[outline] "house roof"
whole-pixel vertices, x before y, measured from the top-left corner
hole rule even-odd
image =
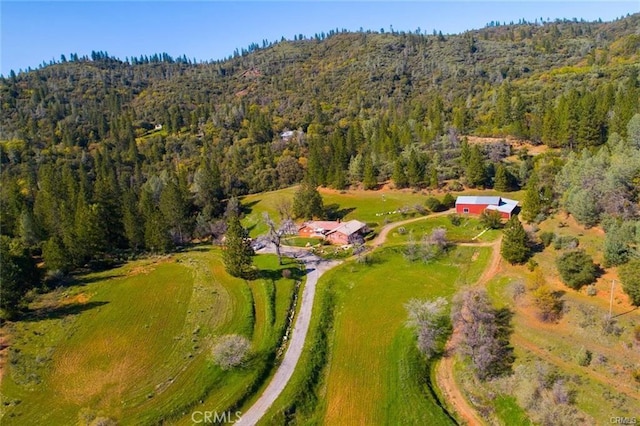
[[[499,206],[501,198],[498,196],[458,196],[456,200],[456,204],[486,205],[492,205]]]
[[[513,204],[509,203],[505,203],[498,206],[494,205],[489,205],[485,208],[488,210],[495,210],[499,212],[502,212],[511,214],[516,207],[517,207],[517,203]]]
[[[335,221],[310,221],[302,224],[301,228],[307,227],[311,229],[315,232],[323,233],[326,232],[330,232],[343,225],[339,222]]]
[[[366,227],[366,224],[357,220],[350,220],[350,221],[342,223],[340,226],[329,232],[330,233],[338,232],[343,234],[349,236],[357,232]]]

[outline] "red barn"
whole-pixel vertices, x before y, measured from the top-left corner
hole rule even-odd
[[[499,212],[503,218],[508,219],[515,213],[518,203],[517,201],[504,198],[497,196],[459,196],[456,201],[456,212],[459,214],[469,214],[480,215],[486,210],[494,210]]]

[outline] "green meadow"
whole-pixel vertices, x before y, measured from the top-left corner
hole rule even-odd
[[[401,246],[375,251],[368,264],[350,261],[327,273],[320,281],[319,294],[314,307],[314,315],[327,315],[323,305],[327,303],[326,293],[331,293],[335,318],[330,325],[325,344],[318,346],[318,337],[327,332],[327,324],[322,324],[322,318],[315,317],[299,367],[289,385],[261,424],[278,424],[294,418],[300,423],[351,424],[452,424],[453,422],[439,405],[430,387],[430,367],[416,349],[414,333],[405,326],[407,315],[404,305],[412,298],[421,299],[443,297],[449,299],[463,286],[476,280],[485,268],[490,254],[490,248],[457,247],[446,257],[434,263],[410,262],[404,259]],[[314,363],[317,359],[317,352],[328,351],[319,375]],[[309,383],[308,376],[315,377],[315,383]]]
[[[21,321],[5,325],[11,344],[7,370],[2,381],[2,425],[45,424],[88,424],[98,417],[131,424],[154,424],[188,418],[202,400],[209,410],[227,410],[241,405],[270,374],[276,349],[284,330],[295,287],[294,279],[282,279],[282,268],[296,269],[297,265],[278,266],[276,256],[256,256],[255,262],[261,271],[261,278],[251,281],[236,279],[225,274],[219,250],[201,247],[175,256],[136,261],[110,271],[82,276],[74,284],[39,297],[32,305],[30,314]],[[224,372],[211,361],[210,350],[217,336],[233,333],[245,335],[252,340],[252,352],[244,367]]]

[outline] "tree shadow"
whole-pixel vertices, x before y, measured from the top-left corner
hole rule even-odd
[[[625,312],[620,313],[612,316],[612,318],[618,318],[618,317],[626,315],[635,311],[639,309],[639,307],[635,307]]]
[[[80,303],[74,303],[54,308],[44,308],[32,311],[25,312],[20,319],[25,322],[37,322],[43,320],[60,319],[72,315],[76,315],[88,310],[105,305],[109,302],[104,301],[92,301],[94,302]]]
[[[498,356],[494,365],[492,371],[494,377],[508,375],[513,372],[512,368],[516,358],[515,359],[514,348],[510,344],[510,339],[513,332],[513,326],[511,322],[515,313],[506,307],[495,310],[495,318],[497,329],[496,337],[497,339],[499,356]]]
[[[241,213],[248,214],[252,213],[253,207],[254,206],[262,201],[261,199],[259,199],[246,203],[241,203]]]
[[[78,286],[85,286],[94,283],[111,279],[121,278],[125,276],[124,274],[114,273],[104,275],[87,277],[89,276],[74,276],[74,275],[67,277],[67,279],[63,280],[58,283],[63,287]]]
[[[325,214],[328,220],[341,220],[350,213],[356,209],[353,207],[345,208],[341,209],[339,204],[335,203],[324,206]]]
[[[262,279],[272,281],[277,281],[284,278],[299,281],[306,275],[311,271],[309,270],[301,270],[299,267],[299,263],[295,261],[295,266],[290,268],[272,270],[270,269],[268,270],[264,269],[256,271],[256,272],[253,278],[256,279]]]

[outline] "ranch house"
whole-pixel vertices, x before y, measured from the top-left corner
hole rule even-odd
[[[511,218],[513,214],[517,214],[518,201],[504,198],[497,196],[458,196],[456,202],[456,212],[459,214],[467,214],[480,215],[486,210],[494,210],[499,212],[502,218],[507,219]]]
[[[311,238],[315,237],[324,239],[334,244],[342,245],[355,243],[362,240],[364,236],[370,231],[365,223],[356,220],[352,220],[347,222],[333,221],[311,221],[303,223],[298,232],[301,237]]]

